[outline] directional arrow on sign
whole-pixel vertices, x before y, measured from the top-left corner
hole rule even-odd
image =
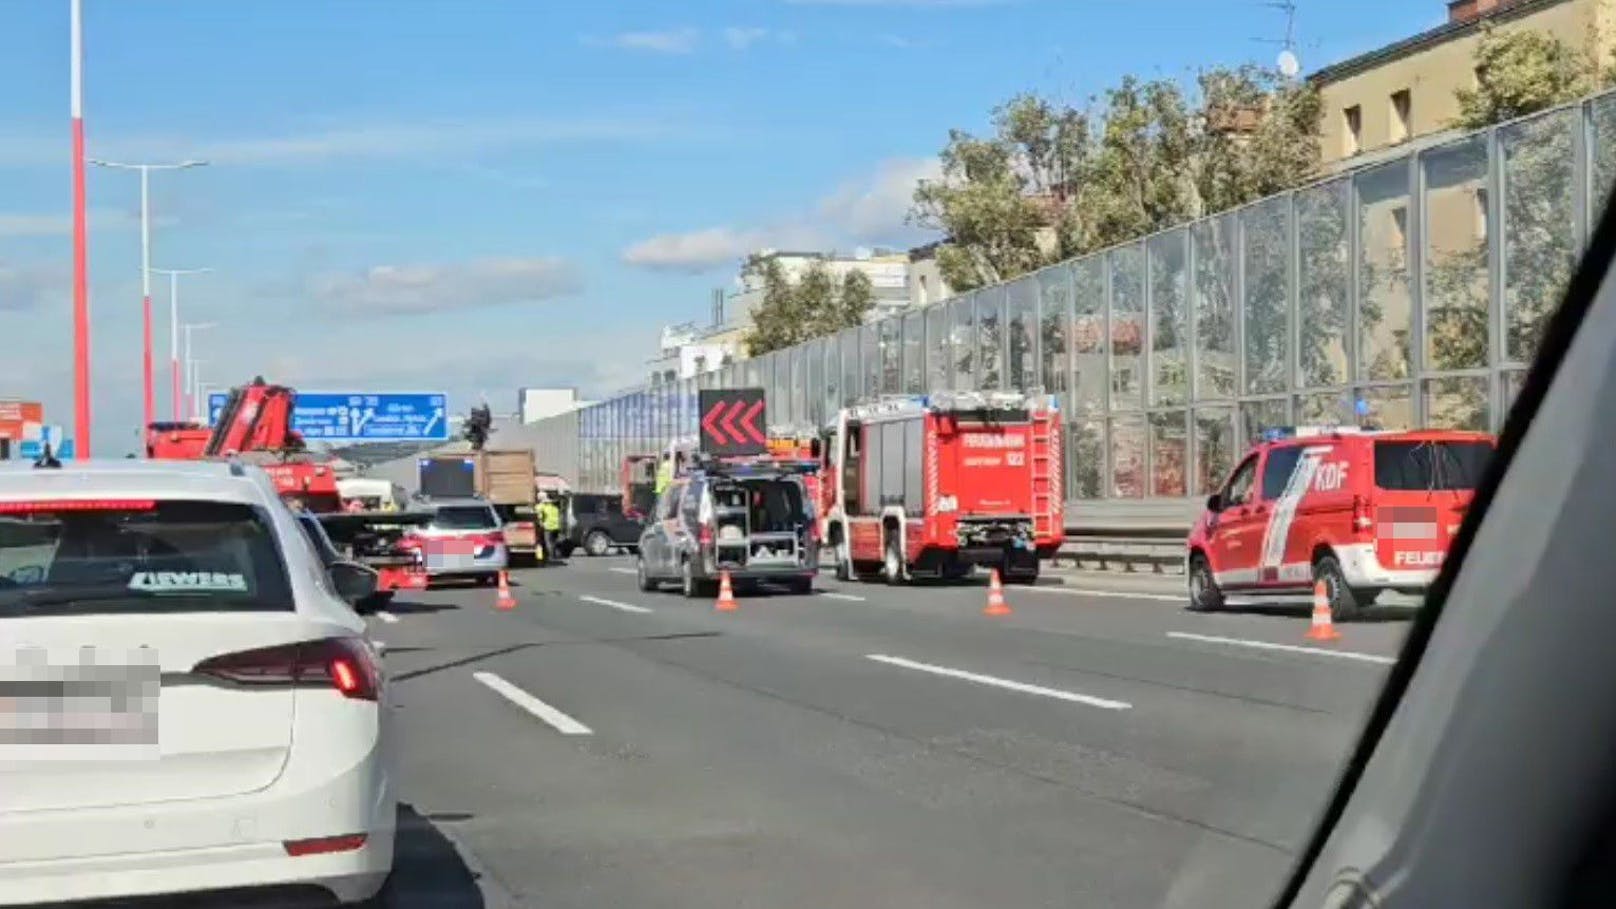
[[[729,440],[718,426],[718,421],[725,411],[727,402],[721,400],[706,412],[701,421],[701,426],[703,430],[720,444],[728,444]]]
[[[737,388],[733,389],[702,389],[698,391],[698,410],[700,414],[701,450],[707,454],[720,457],[751,456],[761,454],[766,450],[766,434],[759,428],[767,423],[764,417],[766,413],[765,393],[763,388]]]
[[[760,399],[753,402],[741,418],[741,426],[748,434],[749,439],[758,444],[766,444],[767,440],[765,435],[758,428],[755,421],[764,409],[765,405],[764,400]]]

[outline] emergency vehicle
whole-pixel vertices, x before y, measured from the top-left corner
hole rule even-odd
[[[915,577],[960,578],[979,565],[998,569],[1007,580],[1032,581],[1039,575],[1040,560],[1051,557],[1064,540],[1059,413],[1051,396],[1013,392],[946,392],[923,396],[895,396],[843,409],[824,435],[822,492],[823,538],[835,556],[838,579],[879,575],[894,585]]]
[[[1323,581],[1335,618],[1350,619],[1382,591],[1421,592],[1434,580],[1496,445],[1494,437],[1480,433],[1441,430],[1375,431],[1346,427],[1303,427],[1273,432],[1242,459],[1219,490],[1211,495],[1187,539],[1186,569],[1191,610],[1204,611],[1220,608],[1225,592],[1295,594]]]

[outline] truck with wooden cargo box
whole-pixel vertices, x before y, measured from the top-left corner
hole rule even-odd
[[[537,489],[537,463],[532,449],[485,449],[474,451],[428,455],[419,459],[419,492],[428,499],[454,499],[479,498],[491,503],[504,523],[503,530],[507,550],[515,557],[536,558],[540,537],[535,509]]]

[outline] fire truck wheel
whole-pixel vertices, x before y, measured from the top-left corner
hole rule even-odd
[[[1362,610],[1364,602],[1359,593],[1349,586],[1337,558],[1333,555],[1323,555],[1314,564],[1314,583],[1321,581],[1325,584],[1333,621],[1350,621],[1358,617]]]
[[[901,585],[904,581],[904,561],[897,536],[889,536],[886,541],[882,570],[882,576],[885,582],[890,585]]]
[[[1188,573],[1189,609],[1196,612],[1208,612],[1220,609],[1224,603],[1222,593],[1217,585],[1209,564],[1205,556],[1197,553],[1191,557]]]

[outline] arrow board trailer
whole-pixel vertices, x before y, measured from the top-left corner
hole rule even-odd
[[[759,388],[739,388],[735,389],[703,389],[698,392],[698,405],[701,452],[718,457],[762,455],[767,449],[765,389]]]
[[[919,396],[898,396],[841,410],[826,434],[827,473],[822,484],[823,539],[836,557],[839,578],[881,576],[894,583],[917,577],[961,578],[978,566],[998,569],[1007,580],[1030,581],[1037,578],[1041,559],[1051,558],[1064,540],[1059,413],[1051,396],[1003,392],[958,392]]]

